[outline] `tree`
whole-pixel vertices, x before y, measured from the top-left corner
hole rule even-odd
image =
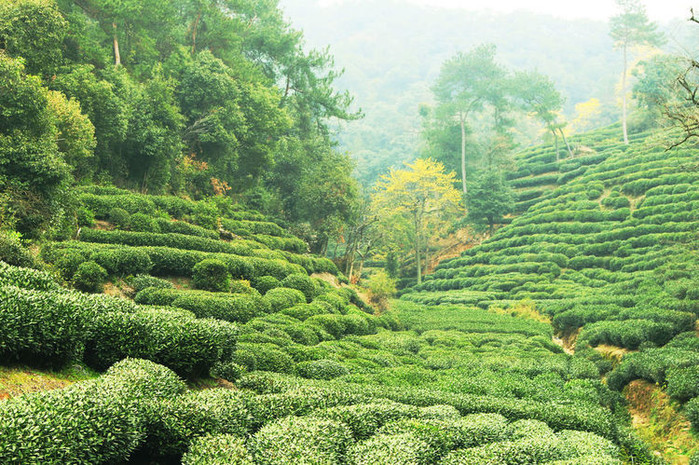
[[[132,109],[130,96],[132,92],[126,91],[125,86],[116,84],[129,79],[123,73],[111,72],[111,79],[114,83],[98,77],[93,66],[89,65],[77,65],[57,75],[49,84],[50,89],[59,91],[68,97],[77,100],[80,104],[81,109],[89,118],[94,128],[96,142],[95,155],[88,162],[88,166],[82,166],[79,172],[80,178],[87,180],[93,174],[104,174],[115,176],[123,173],[125,164],[123,155],[120,150],[125,139],[128,127],[129,115]]]
[[[179,111],[174,94],[174,82],[163,77],[156,69],[154,78],[142,85],[137,85],[132,94],[133,111],[130,116],[126,138],[122,148],[127,166],[128,181],[143,192],[163,192],[167,186],[179,157],[182,153],[181,135],[183,119]]]
[[[572,153],[563,129],[567,123],[559,121],[559,116],[563,106],[564,100],[555,87],[554,83],[546,76],[535,71],[517,72],[513,80],[515,89],[514,93],[525,111],[529,112],[538,120],[543,123],[554,138],[556,157],[559,161],[558,133],[560,134],[567,148],[570,157]]]
[[[418,283],[422,282],[422,264],[423,250],[427,247],[429,239],[438,228],[446,223],[457,210],[460,198],[459,191],[453,187],[456,181],[455,173],[445,173],[443,165],[430,159],[419,159],[407,165],[407,169],[392,170],[378,182],[372,197],[372,210],[379,219],[380,227],[388,232],[387,237],[392,237],[396,231],[405,231],[411,235],[416,265],[416,274]]]
[[[644,109],[648,118],[653,121],[657,121],[666,116],[669,108],[678,108],[684,105],[682,94],[683,89],[679,82],[685,74],[688,68],[687,61],[677,56],[667,55],[656,55],[650,59],[640,63],[638,69],[633,73],[637,79],[633,87],[633,96],[637,101],[640,107]]]
[[[57,129],[57,123],[67,120],[52,111],[49,92],[42,85],[38,77],[25,74],[21,61],[10,58],[0,51],[0,192],[10,194],[0,205],[0,217],[16,222],[17,231],[30,237],[37,236],[43,227],[65,216],[69,187],[72,180],[70,170],[58,145],[58,135],[61,130],[72,133],[70,124],[61,124]],[[70,137],[74,142],[79,138]]]
[[[495,170],[486,170],[479,175],[476,180],[470,183],[469,190],[465,197],[465,201],[468,214],[467,218],[474,224],[479,225],[488,224],[491,233],[495,224],[500,223],[505,215],[511,213],[514,209],[514,194],[512,189],[506,182],[502,173]]]
[[[622,123],[624,143],[629,145],[627,125],[627,92],[628,56],[630,47],[644,45],[659,46],[665,41],[662,33],[657,31],[657,25],[649,21],[646,12],[645,7],[640,0],[616,0],[617,5],[621,10],[620,14],[610,19],[610,35],[614,41],[614,48],[622,50],[623,58],[622,91]]]
[[[432,90],[437,102],[437,116],[449,119],[456,118],[459,124],[461,145],[461,167],[462,189],[465,194],[467,190],[466,165],[466,152],[467,124],[469,116],[475,112],[481,111],[488,102],[496,103],[501,101],[502,79],[506,71],[494,61],[496,49],[491,43],[479,46],[467,53],[460,52],[443,64],[438,79]]]
[[[62,62],[62,55],[61,48],[68,29],[68,24],[59,11],[54,2],[47,0],[4,0],[0,6],[0,49],[4,49],[12,57],[22,56],[25,61],[26,72],[44,77],[51,76]]]

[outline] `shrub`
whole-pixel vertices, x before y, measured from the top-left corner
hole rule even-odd
[[[92,227],[95,222],[95,216],[93,212],[88,208],[84,206],[80,206],[76,211],[77,224],[81,227]]]
[[[319,360],[303,362],[297,365],[297,373],[304,378],[329,380],[332,379],[349,374],[349,370],[342,364],[334,360],[325,359],[323,360]]]
[[[384,310],[387,306],[388,299],[392,298],[396,293],[396,281],[389,276],[384,270],[378,270],[372,274],[366,284],[371,294],[371,302]]]
[[[0,231],[0,260],[10,265],[22,267],[36,268],[36,262],[33,256],[21,245],[18,233],[4,231]]]
[[[323,314],[328,312],[328,307],[315,302],[309,304],[298,304],[291,307],[285,309],[281,311],[281,313],[290,316],[299,320],[303,321],[311,317],[311,316]]]
[[[462,418],[457,417],[449,419],[418,419],[414,418],[404,419],[389,423],[382,427],[376,434],[391,434],[412,433],[428,444],[442,456],[450,450],[466,447],[471,447],[505,439],[507,423],[505,418],[497,414],[472,414]]]
[[[250,446],[257,464],[310,464],[314,463],[337,464],[343,463],[346,451],[352,441],[350,432],[346,425],[339,422],[326,419],[307,417],[287,417],[265,426],[253,436]]]
[[[699,397],[695,397],[695,398],[686,403],[684,407],[684,411],[687,417],[695,431],[699,431]]]
[[[65,289],[57,283],[55,277],[48,273],[29,268],[17,267],[9,265],[4,262],[0,261],[0,286],[6,285],[19,287],[23,289],[47,291],[64,291]]]
[[[226,265],[218,259],[205,259],[195,265],[192,271],[192,277],[193,283],[196,288],[217,292],[226,292],[230,290],[231,284],[231,276]]]
[[[182,465],[253,465],[252,458],[247,449],[244,440],[234,435],[226,434],[219,434],[217,435],[208,435],[195,438],[190,444],[187,452],[182,459]]]
[[[85,361],[94,368],[103,369],[117,361],[127,357],[143,358],[163,364],[182,376],[187,377],[205,376],[217,362],[229,360],[235,347],[237,327],[228,322],[210,319],[197,319],[184,317],[180,314],[165,312],[161,310],[150,310],[133,313],[110,312],[97,316],[92,323],[86,343],[86,354]]]
[[[160,227],[158,222],[154,218],[143,213],[138,212],[131,215],[130,224],[130,230],[140,232],[156,233],[160,233]]]
[[[425,441],[410,432],[391,435],[377,435],[366,441],[357,444],[350,449],[348,463],[354,465],[392,464],[401,465],[424,465],[435,463],[438,455]]]
[[[293,373],[295,366],[293,359],[286,353],[280,350],[272,344],[246,343],[241,342],[240,347],[235,353],[233,360],[248,371],[253,371],[257,370],[281,373]]]
[[[143,424],[142,409],[148,402],[178,394],[184,390],[184,385],[166,369],[142,360],[127,360],[113,367],[99,379],[77,383],[67,388],[19,396],[0,403],[0,462],[4,464],[20,464],[37,463],[53,465],[72,463],[98,464],[124,462],[143,439]]]
[[[684,402],[694,397],[699,397],[699,366],[692,366],[688,367],[668,370],[667,377],[668,384],[667,391],[670,396]]]
[[[294,305],[306,302],[306,298],[302,292],[298,290],[281,287],[269,290],[263,298],[268,304],[272,313],[276,313],[288,308],[293,307]]]
[[[134,289],[134,294],[138,294],[143,290],[147,288],[162,289],[174,289],[174,285],[169,281],[159,278],[144,274],[140,274],[135,276],[128,280],[128,284]]]
[[[334,292],[328,292],[318,296],[314,300],[314,302],[327,302],[335,309],[337,313],[346,313],[347,311],[348,300]]]
[[[129,212],[122,208],[116,207],[109,210],[108,217],[109,221],[119,228],[122,229],[128,229],[129,227],[131,218]]]
[[[153,264],[149,256],[145,251],[134,248],[111,248],[99,251],[91,255],[91,259],[107,270],[110,274],[123,276],[141,274],[146,274],[153,268]]]
[[[359,440],[367,439],[386,423],[403,418],[420,416],[418,407],[391,402],[385,402],[383,403],[371,403],[355,405],[335,407],[318,411],[314,415],[320,417],[342,422],[349,426],[354,437]]]
[[[619,448],[609,440],[588,432],[575,431],[571,430],[565,430],[558,433],[557,435],[561,442],[561,451],[563,456],[571,458],[576,457],[601,455],[615,458],[619,456]]]
[[[305,297],[307,302],[311,302],[313,300],[316,291],[314,282],[308,275],[300,273],[293,273],[284,278],[280,283],[282,287],[294,289],[301,291]]]
[[[272,276],[262,276],[257,278],[253,282],[253,287],[258,290],[262,295],[266,294],[270,290],[281,286],[281,282],[276,278]]]
[[[82,291],[93,293],[101,293],[103,290],[103,285],[108,277],[107,271],[94,261],[88,261],[80,264],[77,269],[73,277],[73,283],[76,288]]]
[[[252,295],[236,294],[212,294],[181,291],[176,293],[177,297],[168,304],[172,306],[192,311],[197,317],[202,318],[210,317],[232,322],[237,322],[244,323],[254,318],[265,314],[267,307],[261,297]]]
[[[220,362],[214,365],[210,371],[210,375],[215,378],[219,378],[224,379],[230,382],[235,382],[242,376],[245,371],[243,367],[231,361],[225,362]]]
[[[78,358],[82,351],[86,318],[82,308],[73,301],[71,296],[58,293],[23,290],[10,286],[0,286],[0,359],[9,363],[16,362],[38,365],[46,365],[59,367],[69,361]]]
[[[250,427],[249,420],[250,415],[245,406],[243,395],[235,391],[223,389],[208,389],[166,399],[162,399],[155,407],[156,414],[146,426],[147,432],[147,442],[144,447],[148,454],[155,457],[179,458],[187,449],[188,445],[194,438],[208,434],[232,434],[238,436],[243,436],[248,433]]]

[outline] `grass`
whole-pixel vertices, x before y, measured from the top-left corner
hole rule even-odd
[[[76,364],[57,371],[46,371],[22,366],[4,367],[0,367],[0,400],[7,399],[19,395],[39,391],[50,390],[65,387],[75,382],[97,377],[98,373],[82,365]]]
[[[680,465],[688,465],[690,456],[699,453],[699,437],[693,434],[690,428],[690,423],[682,413],[679,403],[673,400],[658,386],[645,381],[637,380],[632,382],[625,388],[624,393],[629,403],[629,410],[632,416],[633,425],[640,437],[650,444],[652,448],[659,452],[668,463]]]

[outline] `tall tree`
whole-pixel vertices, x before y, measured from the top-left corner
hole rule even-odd
[[[393,170],[387,175],[383,176],[376,187],[376,191],[372,197],[372,210],[379,219],[380,228],[388,231],[405,229],[411,236],[413,240],[412,248],[415,256],[417,283],[422,282],[422,271],[423,253],[427,246],[430,236],[442,225],[448,222],[450,215],[457,210],[460,199],[460,192],[453,187],[456,181],[455,173],[446,173],[442,164],[429,159],[419,159],[407,165],[407,169]],[[391,238],[394,234],[387,234]]]
[[[657,30],[656,24],[648,20],[644,4],[639,0],[616,0],[620,13],[610,19],[610,35],[614,41],[615,48],[621,50],[623,55],[622,94],[622,123],[624,143],[628,145],[627,112],[627,95],[628,89],[627,82],[629,54],[630,50],[633,46],[647,45],[658,46],[664,42],[664,35]]]
[[[535,71],[517,72],[513,80],[514,93],[524,110],[530,113],[538,120],[543,123],[554,138],[556,159],[559,159],[558,134],[560,134],[567,148],[570,157],[572,153],[563,129],[567,123],[559,121],[559,116],[563,106],[564,100],[551,80],[546,76]]]
[[[461,149],[461,179],[463,192],[467,193],[466,162],[466,141],[468,130],[468,119],[471,114],[482,110],[488,102],[499,102],[505,70],[494,61],[496,48],[493,44],[485,44],[479,46],[467,53],[460,52],[443,64],[437,81],[432,89],[437,102],[436,116],[451,119],[457,119],[460,131]]]

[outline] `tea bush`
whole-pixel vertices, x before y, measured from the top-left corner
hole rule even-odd
[[[195,265],[192,271],[192,281],[195,287],[199,289],[217,292],[229,292],[231,288],[231,276],[225,263],[215,259],[205,259]]]
[[[219,434],[217,435],[208,435],[198,437],[190,442],[189,448],[182,458],[182,465],[254,465],[252,458],[246,447],[245,441],[237,436],[229,434]]]
[[[351,432],[347,426],[339,422],[326,419],[307,417],[288,417],[265,426],[253,436],[250,442],[250,448],[257,464],[309,464],[313,463],[336,464],[344,463],[346,451],[352,442]]]
[[[94,261],[88,261],[80,264],[73,276],[73,283],[76,288],[83,291],[93,293],[101,293],[103,290],[104,284],[108,277],[107,271]]]

